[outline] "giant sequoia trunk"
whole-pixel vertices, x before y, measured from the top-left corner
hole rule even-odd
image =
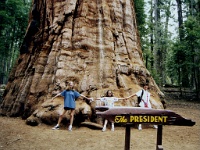
[[[160,98],[162,94],[148,71],[144,66],[136,24],[134,8],[132,0],[42,0],[34,0],[32,10],[30,16],[30,22],[21,49],[21,53],[17,62],[11,73],[4,95],[4,100],[1,106],[0,114],[10,116],[21,116],[26,119],[28,123],[38,123],[38,120],[50,124],[56,121],[58,117],[58,113],[62,112],[62,98],[57,98],[54,103],[49,102],[51,97],[65,88],[65,82],[69,80],[74,81],[79,92],[95,99],[103,95],[107,89],[113,90],[115,97],[126,97],[141,89],[141,84],[148,80],[150,85],[150,92],[156,96],[150,98],[154,108],[163,108]],[[82,117],[86,115],[90,120],[94,113],[95,101],[91,103],[87,103],[80,99],[77,101],[76,118]],[[118,105],[125,106],[135,106],[136,97],[127,101],[119,102]],[[70,116],[66,114],[66,120]]]

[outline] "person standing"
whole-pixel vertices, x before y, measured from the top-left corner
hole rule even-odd
[[[114,107],[114,103],[119,100],[124,100],[128,98],[117,98],[113,96],[113,92],[110,90],[108,90],[105,95],[105,97],[99,98],[97,99],[104,102],[105,106],[112,107]],[[108,121],[109,120],[105,119],[104,124],[102,130],[103,132],[106,131],[106,128]],[[114,122],[111,122],[111,131],[114,131]]]
[[[72,131],[72,128],[74,116],[76,104],[75,102],[80,96],[86,99],[91,100],[92,100],[92,98],[88,98],[85,96],[74,90],[74,84],[71,80],[67,85],[66,90],[65,90],[60,93],[59,93],[51,99],[51,101],[52,103],[54,99],[59,96],[63,96],[64,98],[64,109],[62,113],[59,117],[57,125],[52,128],[54,130],[56,130],[60,128],[60,124],[62,120],[65,113],[69,110],[70,112],[70,124],[68,128],[69,131]]]
[[[139,107],[146,108],[152,108],[150,101],[150,97],[151,95],[153,96],[152,94],[148,92],[149,85],[146,83],[144,84],[143,85],[143,89],[139,90],[139,91],[129,97],[129,98],[134,96],[141,97],[141,101],[137,103],[139,103]],[[138,130],[142,130],[142,126],[140,123],[138,126]],[[157,128],[157,125],[152,126],[155,128]]]

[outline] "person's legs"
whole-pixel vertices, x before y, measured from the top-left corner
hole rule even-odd
[[[114,131],[114,122],[112,122],[111,125],[111,131]]]
[[[156,129],[159,127],[157,125],[153,125],[153,128]]]
[[[64,109],[62,114],[59,116],[58,123],[56,124],[60,125],[61,121],[62,121],[63,117],[67,110]]]
[[[102,130],[103,132],[106,131],[106,128],[108,120],[105,120],[104,125]]]
[[[138,130],[142,130],[142,125],[140,123],[138,126]]]
[[[153,125],[153,128],[156,129],[159,127],[157,125]],[[152,108],[150,104],[149,107],[150,108]]]
[[[71,131],[72,131],[72,127],[73,123],[75,110],[73,110],[75,109],[71,110],[70,117],[70,124],[68,130]]]
[[[59,117],[58,122],[56,126],[51,129],[55,129],[53,130],[58,129],[59,129],[60,124],[62,120],[63,116],[66,112],[67,110],[64,109],[62,113]]]
[[[139,124],[138,126],[138,130],[142,130],[142,124]],[[142,102],[140,107],[143,108],[145,108],[144,103],[145,102]],[[150,105],[149,104],[149,106],[150,106]]]

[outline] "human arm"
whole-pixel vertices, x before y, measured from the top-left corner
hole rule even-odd
[[[129,98],[116,98],[119,100],[127,100]]]
[[[96,98],[96,100],[105,101],[107,100],[107,97],[103,96],[99,98]]]
[[[133,94],[123,99],[128,99],[132,97],[137,96],[136,93]]]
[[[61,95],[61,93],[58,93],[58,94],[53,97],[52,96],[51,102],[53,102],[53,100],[57,97]]]
[[[137,95],[135,94],[137,93],[133,94],[127,97],[123,98],[118,98],[118,100],[126,100]]]
[[[88,100],[93,101],[93,98],[89,98],[81,94],[80,95],[80,96]]]

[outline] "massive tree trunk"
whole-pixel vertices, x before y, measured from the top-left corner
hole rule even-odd
[[[154,81],[149,72],[144,66],[136,24],[135,14],[132,0],[38,0],[34,0],[31,14],[30,15],[30,21],[21,50],[20,56],[10,76],[4,95],[4,100],[1,106],[0,114],[11,116],[21,116],[31,122],[36,122],[40,120],[47,123],[55,122],[58,118],[57,114],[62,111],[62,99],[58,98],[53,105],[50,101],[51,97],[65,88],[65,83],[68,79],[74,81],[79,92],[87,96],[95,98],[102,96],[108,89],[113,90],[115,97],[126,97],[141,89],[141,84],[148,80],[150,85],[150,92],[156,96],[150,98],[154,108],[163,108],[160,98],[161,92]],[[93,115],[94,111],[95,102],[89,103],[80,100],[77,101],[76,116],[80,114]],[[117,105],[135,106],[136,97],[125,102],[121,102]]]

